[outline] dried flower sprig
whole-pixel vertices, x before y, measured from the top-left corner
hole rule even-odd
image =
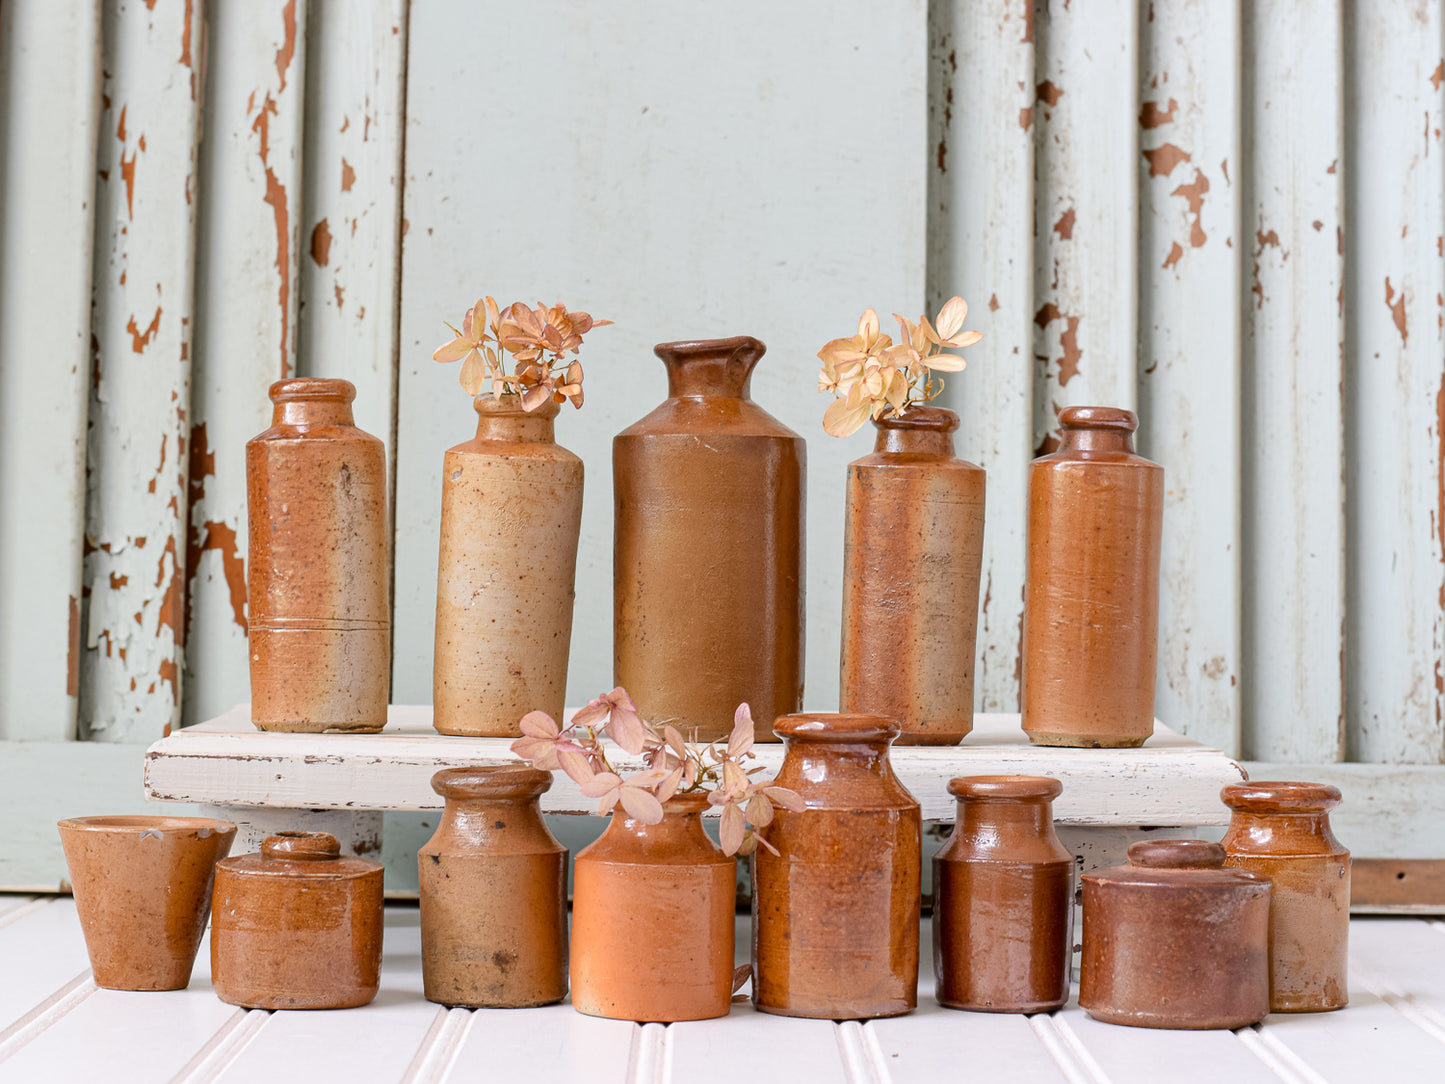
[[[446,324],[456,337],[433,352],[434,360],[445,363],[461,360],[460,384],[474,398],[490,380],[496,398],[510,392],[521,395],[523,409],[531,412],[550,400],[560,403],[569,399],[579,409],[583,401],[581,364],[576,360],[584,334],[596,327],[612,324],[611,320],[596,320],[586,312],[570,312],[561,304],[531,308],[518,301],[500,310],[494,298],[487,296],[466,311],[461,330]],[[506,372],[505,354],[513,355],[514,370]],[[569,350],[574,357],[570,362],[565,356]]]
[[[837,397],[824,413],[823,426],[830,435],[842,437],[852,434],[870,417],[877,420],[890,410],[895,417],[904,413],[909,406],[935,398],[943,389],[943,381],[932,376],[936,372],[960,372],[966,367],[963,358],[943,352],[944,347],[963,349],[981,340],[979,331],[961,332],[969,309],[963,298],[955,296],[945,303],[933,324],[922,314],[916,324],[897,314],[893,315],[900,325],[901,341],[895,345],[889,336],[880,332],[877,312],[870,308],[861,315],[856,336],[829,341],[817,354],[824,364],[819,376],[819,391],[830,391]]]
[[[626,690],[619,686],[587,703],[564,729],[543,711],[530,712],[519,722],[523,736],[512,743],[511,750],[542,770],[562,770],[578,784],[584,795],[598,800],[598,813],[608,813],[619,803],[629,816],[650,825],[663,820],[663,803],[676,794],[705,793],[710,804],[721,807],[719,839],[724,854],[750,854],[759,846],[777,853],[756,831],[772,822],[775,805],[800,812],[805,804],[796,792],[753,777],[765,769],[761,766],[746,768],[744,762],[753,758],[754,723],[747,703],[736,708],[733,728],[724,747],[687,741],[673,724],[653,725],[642,718]],[[603,743],[604,736],[629,754],[642,757],[646,769],[623,777],[608,759]]]

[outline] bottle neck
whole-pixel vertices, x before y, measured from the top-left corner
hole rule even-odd
[[[470,837],[484,841],[498,837],[502,833],[515,838],[545,829],[536,796],[515,799],[484,798],[450,798],[446,800],[445,816],[456,830]]]
[[[717,397],[749,400],[752,371],[766,349],[760,341],[749,336],[740,336],[735,338],[658,344],[653,350],[666,366],[668,378],[668,394],[670,398]]]
[[[316,426],[338,427],[355,425],[353,410],[350,402],[328,399],[292,399],[276,402],[273,407],[272,425],[297,427]]]
[[[688,848],[701,846],[711,850],[713,846],[703,827],[701,813],[707,806],[706,798],[687,796],[664,804],[664,819],[656,824],[647,824],[629,816],[619,803],[614,809],[607,834],[624,836],[645,847],[672,848]]]
[[[957,803],[956,819],[960,828],[984,845],[992,842],[1002,844],[1008,836],[1046,837],[1052,833],[1052,806],[1048,801],[1039,799],[1002,799],[988,800],[960,798]]]
[[[475,402],[478,415],[476,440],[520,443],[555,444],[555,419],[560,409],[556,403],[545,403],[530,414],[522,409],[520,397],[508,395],[499,400],[491,398],[480,398]]]
[[[875,444],[875,453],[926,455],[942,458],[952,458],[955,453],[954,444],[951,432],[935,430],[891,427],[876,423],[878,429]]]
[[[1133,454],[1135,450],[1133,433],[1114,429],[1081,429],[1064,429],[1061,435],[1060,452],[1108,452]]]

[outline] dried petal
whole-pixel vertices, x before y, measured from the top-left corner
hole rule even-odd
[[[826,432],[835,437],[846,437],[857,431],[869,417],[872,403],[863,397],[857,404],[851,404],[845,399],[837,399],[826,409],[823,420],[823,426]]]
[[[752,796],[746,808],[746,819],[755,826],[764,827],[773,821],[774,812],[772,804],[764,791],[760,791]]]
[[[762,793],[768,797],[773,804],[781,806],[794,812],[803,812],[806,808],[806,804],[803,798],[791,789],[773,785],[763,787]]]
[[[754,723],[748,703],[742,702],[735,711],[734,727],[728,739],[727,751],[728,755],[735,758],[745,755],[752,749],[754,742]]]
[[[584,754],[569,750],[558,750],[557,757],[561,768],[571,778],[580,785],[586,786],[596,777],[589,760]]]
[[[676,793],[681,784],[683,776],[683,769],[680,765],[669,772],[669,773],[657,787],[655,792],[659,801],[666,802]]]
[[[547,739],[554,739],[560,735],[560,729],[557,723],[545,712],[538,710],[534,710],[523,716],[519,723],[519,729],[525,736]]]
[[[966,366],[965,360],[949,354],[941,353],[924,358],[923,362],[930,370],[948,372],[961,372]]]
[[[751,977],[752,969],[750,964],[745,964],[738,967],[734,970],[732,981],[731,992],[735,994],[749,981]]]
[[[968,308],[966,301],[962,297],[956,296],[947,301],[940,310],[936,322],[937,333],[942,340],[949,340],[961,329],[967,318]]]
[[[719,841],[724,855],[735,855],[743,842],[746,826],[742,811],[735,803],[729,803],[724,807],[719,824]]]
[[[580,789],[585,796],[595,798],[602,797],[610,791],[621,787],[622,781],[618,775],[612,772],[598,772],[585,781],[581,782]]]
[[[647,790],[632,786],[622,786],[618,792],[619,800],[629,816],[646,824],[656,824],[662,822],[664,815],[663,808],[657,797]]]

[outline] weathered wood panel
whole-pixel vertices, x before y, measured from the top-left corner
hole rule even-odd
[[[97,173],[83,620],[85,649],[81,661],[80,732],[90,740],[153,741],[179,719],[188,505],[186,478],[198,141],[204,53],[204,6],[197,0],[145,4],[140,0],[108,0],[104,7],[102,105]]]
[[[64,739],[75,734],[80,651],[81,539],[83,535],[85,427],[90,377],[90,278],[100,74],[100,7],[95,0],[59,5],[43,0],[8,0],[0,9],[0,594],[0,737],[29,740]]]

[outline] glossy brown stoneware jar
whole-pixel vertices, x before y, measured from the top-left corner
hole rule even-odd
[[[383,442],[355,427],[351,404],[357,392],[345,379],[297,379],[273,383],[269,393],[274,406],[272,427],[247,443],[249,647],[252,721],[259,729],[295,732],[376,732],[385,726],[390,674],[390,587],[386,460]]]
[[[423,981],[427,999],[449,1006],[508,1008],[542,1005],[561,1000],[566,995],[567,945],[566,902],[567,851],[545,826],[537,800],[552,784],[552,773],[521,765],[445,769],[432,776],[432,788],[445,799],[445,808],[435,834],[418,852]]]
[[[846,500],[840,699],[841,712],[881,715],[901,722],[900,744],[952,745],[972,730],[976,635],[985,507],[985,473],[980,467],[955,458],[952,435],[960,423],[953,411],[924,406],[911,408],[904,415],[875,421],[877,436],[874,452],[849,464]]]
[[[1137,417],[1131,411],[1105,407],[1071,407],[1061,411],[1062,443],[1058,451],[1035,460],[1030,469],[1028,535],[1021,694],[1022,725],[1033,744],[1084,747],[1134,747],[1142,744],[1153,732],[1158,623],[1158,590],[1163,501],[1163,468],[1133,453]]]
[[[1052,801],[1063,789],[1057,778],[1025,776],[976,776],[951,779],[947,790],[958,800],[954,832],[933,860],[933,938],[937,1001],[944,1006],[977,1011],[1031,1013],[1056,1009],[1068,1001],[1071,940],[1073,855],[1061,844],[1053,827]]]
[[[1328,813],[1342,800],[1340,790],[1328,784],[1266,781],[1226,786],[1220,795],[1233,814],[1223,843],[1229,864],[1267,876],[1273,884],[1270,923],[1270,1009],[1279,1012],[1312,1012],[1339,1009],[1348,1004],[1347,955],[1350,897],[1350,855],[1332,833]]]
[[[807,807],[800,813],[778,807],[763,836],[779,852],[776,856],[761,847],[753,856],[753,1002],[759,1010],[782,1015],[834,1019],[856,1019],[900,1015],[916,1008],[919,956],[921,825],[919,805],[891,771],[887,748],[900,732],[896,721],[866,715],[798,714],[778,720],[775,731],[787,746],[776,784],[798,792]]]
[[[337,839],[324,832],[285,832],[266,838],[259,853],[229,858],[217,864],[211,943],[212,984],[221,1001],[253,1009],[341,1009],[368,1004],[378,991],[383,929],[383,868],[380,863],[355,857],[341,857]]]
[[[1268,878],[1245,870],[1224,867],[1225,853],[1220,844],[1202,840],[1165,840],[1136,843],[1129,848],[1130,865],[1097,870],[1083,875],[1083,935],[1079,1005],[1094,1018],[1112,1023],[1143,1027],[1183,1029],[1239,1028],[1258,1022],[1269,1010],[1267,946],[1270,886]]]
[[[652,826],[632,818],[618,805],[604,834],[576,855],[570,965],[572,1004],[587,1015],[644,1022],[671,1022],[721,1017],[729,1013],[733,967],[736,859],[723,854],[705,833],[700,817],[709,804],[702,794],[672,797],[664,806],[664,820]]]
[[[199,943],[207,925],[216,862],[227,855],[238,831],[234,823],[210,819],[155,816],[96,816],[65,819],[58,824],[76,907],[97,987],[120,990],[177,990],[188,986]]]
[[[550,401],[529,414],[523,411],[518,395],[476,397],[477,437],[450,449],[444,457],[434,656],[434,726],[445,735],[517,737],[520,718],[536,708],[562,720],[572,628],[576,558],[581,520],[584,469],[581,459],[554,442],[554,420],[561,408]]]
[[[616,681],[658,718],[669,718],[686,733],[695,727],[703,741],[728,736],[738,703],[751,705],[758,740],[772,741],[771,721],[802,706],[804,647],[804,591],[805,441],[750,400],[750,375],[766,349],[759,340],[744,336],[727,339],[658,344],[654,349],[668,370],[668,397],[658,408],[614,437],[614,652]]]

